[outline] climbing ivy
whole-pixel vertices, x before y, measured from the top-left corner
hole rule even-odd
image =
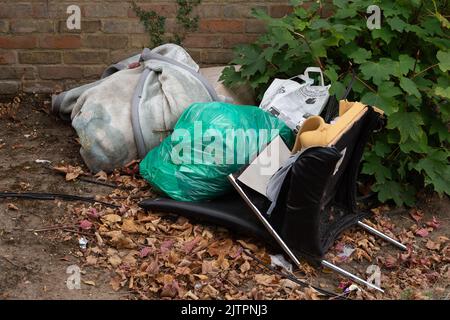
[[[288,78],[303,72],[306,67],[314,65],[321,67],[332,84],[331,93],[340,97],[351,77],[351,68],[356,72],[356,79],[350,99],[379,107],[384,110],[388,119],[387,128],[371,141],[364,157],[362,173],[366,175],[372,190],[378,193],[379,200],[384,201],[391,199],[398,205],[413,205],[417,191],[425,185],[441,194],[450,195],[450,168],[449,163],[450,79],[448,71],[450,70],[449,5],[447,0],[368,0],[292,1],[293,13],[281,18],[273,18],[260,10],[254,11],[254,15],[267,23],[267,32],[253,44],[241,45],[236,48],[233,63],[242,66],[238,71],[231,67],[224,70],[221,78],[227,86],[234,86],[249,82],[260,98],[274,77]],[[376,4],[382,11],[381,29],[369,30],[367,23],[367,8]]]
[[[151,48],[155,47],[167,42],[171,42],[181,44],[184,40],[187,33],[194,32],[198,29],[199,21],[199,15],[192,16],[194,10],[201,2],[201,0],[176,0],[177,4],[177,12],[176,19],[178,30],[171,36],[166,35],[166,17],[160,15],[153,10],[145,11],[134,2],[136,1],[132,1],[132,9],[140,20],[149,36],[150,39],[149,46]]]

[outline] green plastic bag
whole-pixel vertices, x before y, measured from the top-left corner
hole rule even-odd
[[[291,130],[280,120],[260,108],[253,106],[241,106],[217,102],[210,103],[197,103],[192,105],[184,111],[177,123],[171,136],[167,137],[159,146],[149,152],[140,165],[140,174],[154,187],[174,199],[182,201],[196,201],[212,199],[228,192],[232,188],[226,176],[237,171],[251,162],[263,148],[279,134],[288,147],[292,147],[294,140],[294,136]]]

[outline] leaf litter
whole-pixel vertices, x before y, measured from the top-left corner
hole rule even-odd
[[[290,280],[273,273],[244,253],[250,250],[258,259],[283,271],[291,271],[292,264],[277,252],[272,252],[255,239],[243,238],[224,229],[207,225],[195,224],[185,218],[154,212],[146,212],[138,206],[139,201],[154,196],[146,182],[135,175],[137,163],[132,163],[133,168],[118,170],[109,175],[103,172],[96,174],[95,179],[125,187],[115,189],[108,195],[95,197],[99,200],[119,205],[119,209],[106,208],[100,204],[70,206],[71,213],[78,217],[79,230],[92,234],[86,249],[80,252],[87,265],[109,270],[112,274],[110,284],[114,291],[124,290],[133,293],[129,298],[144,299],[323,299],[327,298],[312,288],[304,288]],[[373,209],[374,216],[365,222],[408,246],[408,251],[388,250],[385,242],[359,229],[348,230],[341,235],[326,255],[327,259],[349,270],[365,278],[366,267],[373,264],[382,270],[381,286],[386,290],[384,295],[367,289],[333,273],[318,271],[303,261],[300,268],[294,268],[294,274],[300,279],[354,299],[425,299],[430,297],[430,289],[443,295],[448,291],[450,276],[450,239],[444,236],[432,237],[434,232],[444,224],[435,217],[426,221],[424,212],[414,209],[409,212],[410,222],[398,227],[390,218],[388,206]],[[66,181],[73,181],[82,175],[86,175],[82,169],[68,165],[56,169],[66,174]],[[85,284],[96,286],[94,282]]]

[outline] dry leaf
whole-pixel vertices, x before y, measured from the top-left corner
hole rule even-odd
[[[258,250],[257,246],[246,242],[242,240],[237,240],[237,242],[241,244],[244,248],[248,249],[253,252],[259,251]]]
[[[119,266],[122,263],[122,259],[117,255],[113,255],[108,258],[108,262],[115,268]]]
[[[429,235],[429,231],[425,228],[422,228],[418,230],[414,233],[417,235],[421,237],[427,237]]]
[[[94,286],[96,286],[96,283],[93,281],[89,280],[87,281],[83,280],[83,283],[87,285]]]
[[[255,281],[259,284],[266,286],[272,285],[275,279],[275,276],[271,275],[261,274],[256,274],[254,277]]]
[[[241,272],[244,273],[251,269],[251,266],[249,262],[247,261],[245,261],[240,267]]]
[[[17,206],[12,203],[9,203],[8,202],[7,207],[9,210],[18,211],[19,209]]]
[[[101,217],[101,219],[102,221],[110,223],[116,223],[121,221],[122,219],[119,215],[115,214],[108,214]]]
[[[79,225],[81,229],[85,230],[89,230],[93,226],[92,222],[91,222],[87,220],[82,220]]]
[[[419,210],[413,209],[409,213],[411,217],[417,222],[419,222],[423,217],[423,212]]]
[[[95,256],[89,255],[91,256],[87,256],[86,259],[86,263],[89,265],[93,265],[97,264],[97,260],[98,260]]]
[[[439,250],[440,248],[440,243],[433,242],[433,241],[429,239],[426,244],[426,248],[430,249],[431,250]]]

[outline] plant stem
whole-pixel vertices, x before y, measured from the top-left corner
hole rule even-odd
[[[293,33],[303,39],[308,47],[312,55],[314,56],[314,54],[311,46],[309,42],[306,37],[302,34],[295,31],[293,31]],[[316,60],[322,70],[324,69],[324,67],[319,57],[317,57]]]
[[[374,93],[376,93],[378,92],[374,89],[368,84],[357,76],[354,77],[359,81],[371,91]]]
[[[418,73],[414,75],[411,79],[413,79],[429,70],[434,68],[439,65],[437,64],[433,64],[435,65],[430,66]]]

